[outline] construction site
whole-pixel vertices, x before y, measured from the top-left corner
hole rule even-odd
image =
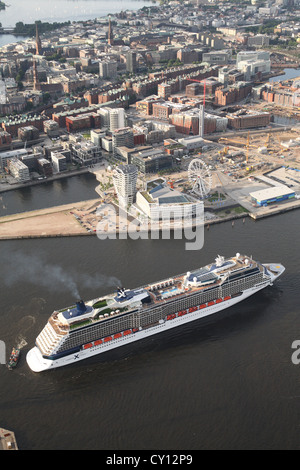
[[[251,217],[255,218],[264,217],[300,206],[299,196],[300,192],[300,174],[299,155],[300,147],[299,128],[268,129],[263,131],[250,131],[230,137],[221,137],[214,142],[220,146],[218,150],[214,149],[201,156],[210,163],[214,180],[214,190],[224,195],[223,201],[215,197],[215,203],[225,205],[234,201],[246,210]],[[277,196],[269,199],[264,205],[250,195],[256,192],[279,187],[283,189],[289,188],[293,196],[286,201]],[[216,204],[212,204],[211,208],[216,208]]]

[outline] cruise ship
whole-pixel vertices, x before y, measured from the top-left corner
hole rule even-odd
[[[26,359],[31,371],[38,372],[68,365],[168,330],[202,318],[232,306],[270,285],[286,270],[283,265],[274,263],[262,264],[248,256],[237,253],[233,258],[226,259],[219,255],[212,264],[141,287],[133,289],[118,288],[116,292],[87,302],[80,300],[74,305],[54,312],[37,338],[35,346],[27,353]]]

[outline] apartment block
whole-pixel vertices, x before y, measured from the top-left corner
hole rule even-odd
[[[30,181],[30,179],[29,168],[22,162],[18,159],[14,158],[8,161],[8,168],[11,175],[19,182],[25,182]]]

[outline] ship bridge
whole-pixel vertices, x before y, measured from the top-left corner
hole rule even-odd
[[[194,272],[188,272],[186,276],[186,281],[189,283],[198,283],[215,282],[218,278],[218,276],[213,272],[206,268],[203,268],[199,270]]]

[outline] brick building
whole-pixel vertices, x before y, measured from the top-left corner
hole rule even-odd
[[[167,120],[168,122],[169,117],[172,112],[172,103],[170,103],[164,102],[166,103],[161,103],[153,104],[153,116],[158,119],[163,120]]]
[[[82,129],[99,128],[101,127],[101,116],[94,112],[90,112],[92,113],[83,114],[75,116],[72,116],[66,117],[66,125],[68,132],[75,132]]]
[[[264,127],[269,125],[271,116],[270,113],[265,112],[261,113],[255,113],[251,112],[247,113],[245,110],[244,114],[234,115],[227,115],[228,121],[228,127],[235,129],[247,129],[251,128]]]
[[[167,99],[171,94],[171,84],[167,83],[160,83],[162,84],[158,84],[158,96],[162,98]]]
[[[12,137],[8,132],[4,131],[0,131],[0,146],[2,147],[10,145],[12,141]]]
[[[39,131],[43,131],[43,127],[44,117],[42,116],[36,115],[32,117],[26,116],[21,116],[9,117],[3,120],[2,125],[3,130],[8,133],[13,137],[17,137],[19,128],[29,126],[33,126],[39,130]]]
[[[161,98],[157,98],[159,97],[156,95],[152,95],[150,96],[137,102],[136,105],[136,109],[141,113],[148,115],[148,116],[153,114],[153,104],[163,103],[165,99]]]
[[[215,105],[221,106],[225,106],[242,100],[248,96],[251,92],[252,88],[252,84],[245,82],[238,82],[230,87],[222,88],[217,88],[215,92]]]

